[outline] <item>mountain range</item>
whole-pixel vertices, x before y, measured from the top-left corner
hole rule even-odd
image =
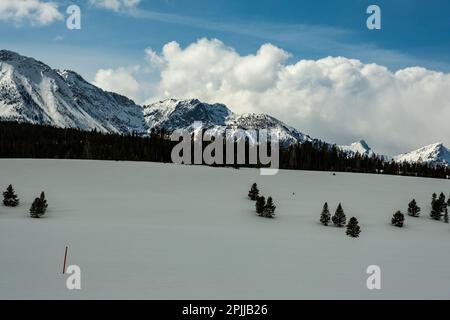
[[[77,128],[83,130],[97,130],[101,132],[127,134],[133,133],[144,136],[153,128],[163,128],[170,132],[176,129],[194,130],[193,125],[194,121],[201,121],[205,129],[221,130],[254,129],[272,129],[278,132],[282,146],[316,140],[294,128],[269,115],[263,114],[235,114],[223,104],[207,104],[196,99],[184,100],[169,99],[144,106],[139,106],[127,97],[100,89],[87,81],[74,71],[66,70],[54,70],[44,63],[8,50],[0,50],[0,120],[55,126],[63,128]],[[450,165],[450,151],[443,144],[437,143],[408,153],[393,157],[394,161],[425,162],[434,165]],[[376,154],[364,140],[338,147],[350,155],[358,153],[370,156]],[[383,156],[386,160],[392,158]]]

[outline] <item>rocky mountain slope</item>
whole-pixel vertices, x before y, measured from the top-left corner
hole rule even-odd
[[[129,99],[115,93],[107,92],[87,82],[75,72],[66,70],[54,70],[40,61],[22,56],[13,52],[0,50],[0,116],[1,120],[7,120],[69,128],[78,128],[84,130],[96,129],[103,132],[126,133],[137,132],[144,135],[147,131],[142,112],[142,108]]]

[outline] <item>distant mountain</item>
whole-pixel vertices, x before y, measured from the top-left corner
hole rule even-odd
[[[397,162],[422,163],[426,163],[432,165],[441,165],[446,166],[450,165],[450,150],[441,143],[435,143],[410,152],[408,153],[399,155],[393,158]]]
[[[64,70],[55,70],[43,63],[32,58],[25,57],[11,51],[0,50],[0,119],[66,128],[77,128],[83,130],[98,130],[102,132],[128,134],[133,132],[146,136],[152,127],[164,128],[170,131],[183,128],[190,129],[195,121],[202,121],[205,128],[221,130],[226,129],[274,129],[278,131],[281,143],[286,145],[296,142],[304,143],[313,139],[269,115],[257,114],[251,114],[239,115],[235,114],[222,104],[207,104],[195,99],[189,100],[167,100],[155,103],[149,106],[141,107],[128,98],[115,93],[107,92],[87,82],[78,74],[72,71]]]
[[[246,130],[253,129],[257,131],[261,129],[276,130],[280,139],[280,144],[285,145],[289,145],[296,142],[301,143],[314,140],[312,138],[289,126],[273,117],[263,114],[247,114],[239,115],[234,113],[222,104],[210,104],[204,103],[196,99],[186,100],[181,100],[167,99],[169,100],[160,101],[144,107],[144,117],[149,128],[157,127],[164,128],[170,132],[179,129],[185,129],[191,132],[194,130],[193,125],[194,121],[201,121],[204,129],[210,129],[214,131],[222,131],[226,130],[232,133],[238,129],[242,129]]]
[[[287,146],[291,144],[318,141],[273,117],[265,114],[235,114],[223,104],[207,104],[196,99],[186,100],[169,99],[141,107],[126,97],[115,93],[105,91],[87,82],[78,73],[67,70],[55,70],[41,62],[7,50],[0,50],[0,120],[22,122],[66,128],[76,128],[82,130],[96,130],[107,133],[111,133],[148,135],[151,128],[164,128],[170,132],[179,129],[194,130],[193,125],[194,121],[201,121],[205,129],[234,132],[239,129],[250,130],[270,129],[278,131],[281,145]],[[438,165],[450,165],[450,151],[440,143],[424,147],[415,151],[395,157],[394,161],[422,162]],[[350,155],[357,153],[372,156],[374,152],[363,139],[350,145],[337,146]],[[385,160],[391,159],[383,155]]]
[[[365,140],[361,140],[348,145],[338,145],[337,147],[341,150],[345,152],[350,156],[352,156],[358,153],[361,155],[365,155],[369,157],[371,157],[375,155],[385,161],[389,161],[393,158],[392,157],[375,153],[374,151],[368,144]]]
[[[372,149],[369,146],[364,140],[360,140],[360,141],[352,143],[351,145],[341,145],[337,147],[342,150],[351,154],[354,154],[358,153],[362,155],[372,156],[374,153]]]
[[[72,71],[64,70],[54,70],[40,61],[20,55],[10,51],[0,50],[0,116],[1,120],[7,120],[54,126],[66,128],[78,128],[84,130],[91,130],[96,129],[103,132],[126,133],[136,132],[144,135],[147,131],[142,112],[142,108],[126,97],[100,89],[84,80],[81,76]]]

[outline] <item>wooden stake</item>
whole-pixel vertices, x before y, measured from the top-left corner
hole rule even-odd
[[[68,248],[66,245],[65,250],[64,261],[63,270],[63,274],[65,274],[66,266],[67,256]]]

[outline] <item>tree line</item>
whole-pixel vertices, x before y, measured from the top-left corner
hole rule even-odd
[[[0,158],[27,158],[72,159],[111,160],[131,161],[171,162],[171,151],[178,142],[171,141],[168,132],[163,129],[152,129],[148,137],[142,137],[135,134],[126,135],[101,133],[95,130],[91,131],[84,131],[77,129],[68,129],[14,122],[0,122]],[[436,167],[426,164],[397,163],[393,161],[387,162],[381,157],[376,155],[370,156],[358,154],[349,155],[336,147],[320,141],[293,144],[287,147],[280,146],[280,168],[284,169],[341,172],[352,172],[442,178],[450,178],[450,167]],[[244,164],[226,165],[213,165],[217,166],[252,167],[262,167],[261,163],[254,165],[248,163],[248,155]],[[210,143],[203,141],[203,149]],[[250,149],[246,146],[246,152]]]

